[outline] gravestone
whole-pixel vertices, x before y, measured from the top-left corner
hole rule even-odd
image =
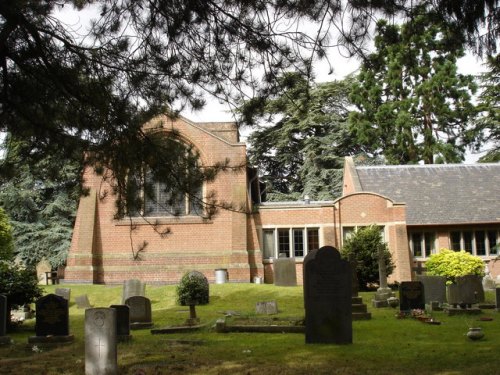
[[[400,283],[399,288],[400,311],[409,311],[414,309],[418,309],[425,310],[425,304],[424,287],[421,281],[406,281]]]
[[[55,294],[64,298],[68,301],[68,304],[70,301],[71,289],[69,288],[56,288],[55,290]]]
[[[496,310],[499,311],[500,311],[500,288],[497,287],[495,290],[496,306]]]
[[[133,296],[128,298],[125,302],[126,305],[129,306],[130,328],[135,329],[149,328],[153,325],[151,316],[151,303],[149,299],[145,297],[141,296]]]
[[[10,344],[11,340],[10,337],[6,336],[7,328],[7,316],[8,312],[7,307],[7,297],[4,295],[0,295],[0,345],[3,345]]]
[[[352,276],[349,261],[341,259],[339,251],[332,246],[325,246],[308,253],[304,260],[303,280],[306,332],[305,339],[306,343],[323,343],[346,344],[352,343],[352,307],[351,303],[352,289]]]
[[[485,296],[481,277],[476,275],[467,275],[458,277],[457,276],[455,284],[447,285],[447,295],[448,303],[454,306],[459,305],[469,307],[473,304],[484,302]]]
[[[273,314],[277,314],[278,312],[277,302],[275,301],[269,301],[267,302],[257,302],[256,305],[256,314],[265,314],[269,315]]]
[[[68,301],[63,297],[53,294],[49,294],[38,299],[35,304],[36,316],[35,330],[36,336],[29,337],[28,342],[33,343],[67,342],[73,341],[73,335],[70,335],[69,330],[69,316]]]
[[[118,374],[117,355],[116,309],[112,308],[90,308],[85,311],[85,375],[111,375]]]
[[[274,285],[279,286],[297,286],[296,265],[295,258],[279,258],[273,260],[274,278]]]
[[[109,307],[116,310],[116,331],[118,341],[127,341],[131,338],[130,331],[130,315],[129,306],[125,305],[112,305]]]
[[[137,296],[145,296],[145,292],[146,284],[142,283],[140,280],[134,279],[130,279],[132,280],[128,280],[124,281],[123,287],[122,298],[122,304],[124,304],[126,300],[130,297]]]
[[[86,309],[94,307],[90,304],[87,294],[84,295],[78,296],[75,297],[75,302],[76,304],[78,309]]]
[[[424,288],[424,295],[426,304],[430,304],[435,301],[439,302],[441,304],[446,302],[446,277],[442,276],[421,275],[417,275],[416,279],[422,283]]]
[[[381,246],[378,251],[378,260],[379,282],[379,287],[376,292],[372,301],[372,306],[376,308],[385,307],[389,307],[388,299],[395,296],[394,292],[388,287],[387,280],[387,276],[385,259],[384,254],[384,250]]]

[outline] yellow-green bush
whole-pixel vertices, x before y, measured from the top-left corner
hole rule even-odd
[[[447,279],[447,283],[454,283],[457,277],[467,275],[475,275],[484,276],[484,264],[481,258],[464,251],[454,251],[447,249],[441,249],[439,253],[432,255],[426,263],[427,274],[434,275],[445,276]]]

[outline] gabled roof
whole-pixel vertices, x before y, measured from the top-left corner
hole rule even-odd
[[[461,164],[385,166],[355,167],[356,173],[362,191],[378,193],[400,203],[406,203],[407,209],[407,225],[452,224],[479,223],[500,223],[500,163],[496,164]]]

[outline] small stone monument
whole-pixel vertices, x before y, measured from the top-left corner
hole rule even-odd
[[[0,345],[6,345],[11,343],[11,341],[10,337],[6,336],[7,328],[7,313],[8,315],[7,306],[7,297],[4,295],[0,295]]]
[[[325,246],[309,252],[304,259],[304,266],[303,283],[304,296],[306,333],[305,338],[306,343],[323,343],[346,344],[352,343],[352,307],[351,303],[352,291],[352,276],[349,261],[341,259],[339,251],[332,246]]]
[[[129,306],[125,305],[112,305],[109,307],[116,310],[116,331],[118,341],[127,341],[131,339],[130,328],[130,317]]]
[[[400,283],[399,288],[400,311],[410,311],[416,309],[425,310],[425,304],[424,289],[423,284],[419,281],[406,281]]]
[[[149,299],[145,297],[141,296],[132,296],[127,299],[124,304],[129,307],[130,329],[140,329],[149,328],[153,326],[152,319],[151,307],[151,303]]]
[[[276,314],[278,313],[278,309],[277,302],[273,300],[274,301],[261,302],[257,302],[256,305],[256,314],[262,314],[269,315]]]
[[[278,258],[273,260],[274,278],[274,284],[277,286],[297,286],[296,265],[295,258]]]
[[[71,342],[74,340],[74,336],[69,334],[69,316],[68,301],[64,298],[53,294],[49,294],[40,298],[36,302],[36,316],[35,331],[36,335],[28,338],[28,343],[60,343]]]
[[[78,309],[85,309],[94,307],[90,304],[87,294],[84,295],[78,296],[75,297],[75,302],[77,306]]]
[[[56,288],[55,290],[55,294],[64,298],[69,302],[70,302],[71,290],[70,288]]]
[[[112,308],[90,308],[85,311],[85,375],[113,375],[118,374],[117,355],[116,313],[116,309]]]
[[[146,284],[142,283],[140,280],[134,279],[130,279],[132,280],[128,280],[124,281],[123,287],[122,298],[122,304],[124,304],[126,300],[130,297],[135,296],[145,296],[145,292]]]
[[[388,287],[387,280],[387,274],[383,248],[380,248],[378,254],[379,278],[379,287],[376,292],[372,301],[372,306],[376,308],[383,307],[388,307],[389,305],[387,300],[391,297],[396,297],[393,291]]]

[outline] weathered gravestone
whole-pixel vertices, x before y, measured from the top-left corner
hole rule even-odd
[[[277,286],[297,286],[296,265],[295,258],[279,258],[273,260],[274,278],[274,284]]]
[[[305,339],[306,343],[324,343],[347,344],[352,343],[352,307],[351,303],[352,287],[352,276],[349,261],[341,259],[339,251],[332,246],[325,246],[308,253],[304,260],[303,286],[304,296],[306,332]]]
[[[75,338],[69,332],[69,316],[68,301],[64,298],[51,293],[37,300],[35,305],[36,315],[35,331],[36,336],[29,337],[28,342],[33,343],[69,342]]]
[[[421,275],[417,275],[417,281],[419,281],[423,284],[424,290],[425,304],[431,304],[431,302],[437,302],[441,304],[446,302],[446,277],[442,276]]]
[[[0,295],[0,345],[3,345],[10,344],[11,341],[10,337],[6,336],[7,326],[7,313],[8,315],[7,306],[7,297],[4,295]]]
[[[400,311],[409,311],[414,309],[418,309],[425,310],[425,302],[424,289],[423,284],[419,281],[406,281],[400,283],[399,288]]]
[[[128,280],[124,281],[123,287],[122,298],[122,304],[124,304],[126,300],[130,297],[137,296],[145,296],[145,292],[146,284],[142,283],[140,280],[134,279],[130,279],[132,280]]]
[[[87,294],[84,295],[78,296],[75,297],[75,302],[76,304],[78,309],[86,309],[94,307],[90,304]]]
[[[55,290],[55,294],[64,298],[68,301],[68,304],[70,301],[71,289],[69,288],[56,288]]]
[[[85,375],[109,375],[118,374],[117,357],[116,311],[114,308],[90,308],[85,311]]]
[[[454,306],[469,307],[474,304],[484,302],[485,296],[481,277],[476,275],[464,275],[456,278],[456,283],[447,286],[447,299],[449,304]]]
[[[129,306],[125,305],[112,305],[109,307],[116,310],[116,331],[118,341],[127,341],[131,338],[130,331],[130,315]]]
[[[149,328],[153,325],[152,320],[151,307],[151,303],[149,299],[145,297],[141,296],[133,296],[128,298],[125,302],[126,305],[129,306],[130,328],[135,329]]]
[[[256,314],[264,314],[269,315],[278,313],[278,309],[277,302],[275,301],[269,301],[265,302],[257,302],[256,305]]]

